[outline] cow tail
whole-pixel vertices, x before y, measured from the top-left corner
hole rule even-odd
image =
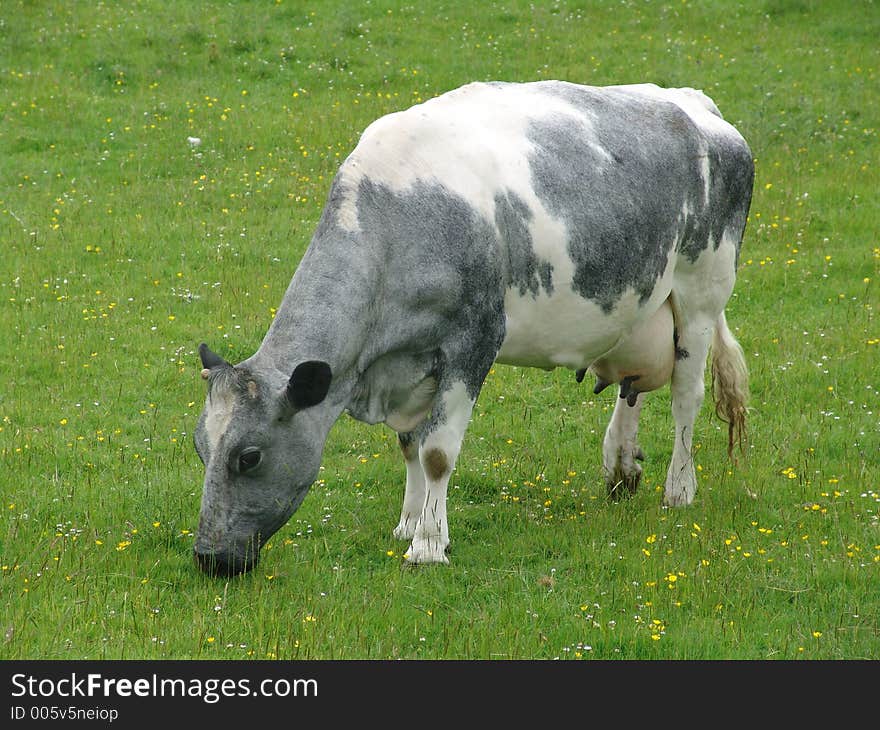
[[[716,414],[720,419],[728,424],[728,456],[733,459],[734,444],[742,453],[747,436],[746,427],[746,419],[748,396],[748,372],[743,350],[728,327],[723,310],[716,321],[711,350],[711,365],[712,389]]]

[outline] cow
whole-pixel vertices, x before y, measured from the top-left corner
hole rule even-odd
[[[407,473],[403,502],[394,537],[410,544],[404,555],[411,564],[448,563],[447,489],[478,394],[493,364],[571,369],[579,382],[591,370],[597,377],[596,391],[616,382],[620,390],[602,445],[604,480],[612,498],[633,493],[639,484],[643,454],[636,437],[644,394],[669,384],[675,437],[662,500],[671,508],[692,504],[697,486],[692,447],[695,420],[704,398],[706,364],[710,358],[716,412],[728,425],[728,453],[744,440],[749,378],[742,350],[727,324],[724,311],[732,291],[753,188],[754,166],[748,143],[701,90],[641,84],[595,87],[560,81],[471,83],[370,123],[335,175],[321,217],[260,346],[252,356],[233,366],[203,343],[198,350],[208,393],[193,439],[206,470],[194,554],[199,568],[213,575],[231,576],[254,568],[263,545],[297,510],[316,478],[329,431],[343,413],[368,424],[384,423],[397,433]]]

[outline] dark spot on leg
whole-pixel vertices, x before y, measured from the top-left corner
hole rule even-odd
[[[423,464],[427,475],[431,480],[436,481],[442,478],[449,470],[449,464],[445,453],[441,449],[434,448],[427,452],[423,458]]]
[[[675,353],[675,360],[680,360],[685,359],[689,357],[689,353],[686,349],[678,347],[679,336],[677,328],[674,328],[673,333],[673,337]]]

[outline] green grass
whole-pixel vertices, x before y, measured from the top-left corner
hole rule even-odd
[[[852,659],[880,657],[880,381],[878,153],[880,11],[873,2],[622,2],[349,4],[324,2],[74,3],[6,1],[0,13],[0,469],[0,656],[7,658],[281,658]],[[342,418],[331,433],[319,481],[298,512],[270,543],[257,572],[225,582],[200,575],[190,559],[203,475],[190,438],[205,395],[195,348],[204,339],[233,362],[256,351],[315,225],[335,170],[370,120],[472,80],[543,78],[598,84],[650,81],[703,88],[750,141],[757,164],[755,195],[729,320],[749,358],[753,394],[748,455],[736,466],[725,459],[726,431],[705,405],[697,424],[698,494],[688,509],[663,509],[661,488],[673,442],[668,390],[650,397],[642,418],[645,482],[632,501],[608,503],[601,482],[601,440],[615,396],[594,396],[569,373],[496,367],[480,397],[450,489],[451,566],[403,569],[404,545],[392,539],[403,491],[404,468],[391,431]]]

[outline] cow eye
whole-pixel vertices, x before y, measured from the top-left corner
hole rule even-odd
[[[262,453],[258,448],[253,447],[242,450],[238,458],[239,472],[244,473],[254,469],[262,462]]]

